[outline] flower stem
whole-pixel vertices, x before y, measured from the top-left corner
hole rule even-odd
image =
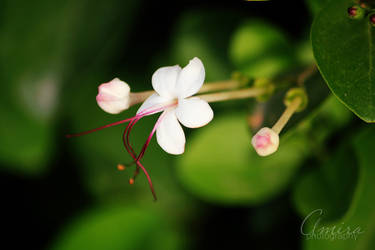
[[[136,104],[141,103],[147,99],[150,96],[156,92],[152,90],[148,90],[150,91],[135,92],[131,92],[130,95],[130,99],[129,106],[132,106]]]
[[[288,121],[301,104],[302,100],[301,97],[296,97],[285,110],[284,112],[276,123],[272,128],[272,130],[279,134]]]
[[[221,81],[209,83],[205,83],[202,87],[198,93],[204,93],[209,92],[226,90],[239,88],[241,84],[240,83],[239,81],[233,80],[229,80],[225,81]]]
[[[247,98],[254,97],[264,94],[267,90],[266,88],[256,88],[252,87],[252,88],[237,90],[232,91],[215,93],[200,95],[196,96],[208,102],[215,102],[231,100],[239,99],[243,99]]]
[[[240,86],[241,85],[239,81],[233,80],[229,80],[225,81],[221,81],[209,83],[205,83],[202,87],[198,93],[205,93],[210,92],[227,90],[239,88]],[[131,92],[130,95],[130,101],[129,106],[131,106],[140,103],[144,101],[150,96],[156,92],[152,90],[148,90],[150,91],[135,92]]]
[[[317,68],[316,64],[314,64],[307,68],[297,76],[297,83],[299,86],[303,86],[303,85],[308,78],[312,76],[316,71],[317,73]]]

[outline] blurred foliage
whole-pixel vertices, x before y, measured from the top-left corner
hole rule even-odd
[[[205,63],[206,77],[206,81],[214,81],[227,79],[233,69],[227,59],[227,54],[230,38],[234,28],[238,23],[240,16],[236,13],[230,11],[218,10],[208,10],[203,10],[187,12],[181,17],[175,26],[175,31],[173,31],[170,51],[172,64],[186,65],[193,55],[198,57]]]
[[[334,221],[341,218],[347,211],[352,201],[354,189],[357,184],[358,169],[357,168],[358,163],[354,153],[350,146],[346,146],[338,150],[326,163],[318,167],[310,166],[310,172],[301,177],[297,182],[294,188],[294,202],[298,211],[299,211],[302,216],[306,216],[312,211],[316,209],[323,209],[324,213],[323,221]]]
[[[117,205],[112,207],[101,207],[92,211],[88,211],[66,226],[63,231],[60,237],[53,245],[51,249],[60,250],[75,250],[88,249],[92,250],[115,249],[130,249],[134,250],[141,249],[171,250],[176,249],[186,249],[186,243],[181,236],[180,233],[173,228],[166,218],[152,210],[140,207],[126,207]]]
[[[375,205],[373,197],[375,170],[373,167],[373,163],[375,160],[375,156],[373,152],[375,137],[375,132],[373,128],[369,128],[364,131],[355,137],[353,144],[355,154],[350,157],[358,157],[359,165],[358,185],[357,183],[350,207],[342,218],[331,223],[321,223],[320,227],[337,227],[341,226],[344,230],[349,227],[351,233],[359,226],[361,233],[357,234],[358,240],[351,238],[344,240],[304,240],[304,249],[310,250],[317,249],[354,249],[360,247],[360,249],[374,249],[374,229],[375,224],[374,217]],[[310,222],[310,231],[313,226]],[[347,166],[343,166],[336,166],[342,168]],[[350,199],[350,197],[346,197],[345,200]],[[340,180],[342,184],[345,180]]]
[[[245,22],[239,27],[237,28],[232,37],[229,51],[230,53],[230,58],[237,70],[238,70],[251,77],[265,77],[270,78],[284,72],[292,67],[295,62],[293,51],[289,41],[284,34],[277,27],[260,20],[250,20]]]
[[[294,172],[306,153],[303,146],[305,142],[303,137],[297,135],[291,136],[281,142],[283,146],[279,149],[277,153],[267,158],[263,158],[257,155],[250,147],[251,136],[247,130],[246,117],[244,114],[235,115],[231,114],[216,118],[215,123],[196,132],[190,143],[183,158],[179,158],[177,169],[180,180],[190,190],[195,194],[204,199],[214,202],[233,204],[247,204],[247,205],[259,203],[269,199],[277,193],[281,192]],[[212,145],[219,145],[219,147],[212,147]],[[297,152],[291,155],[290,152]]]
[[[215,122],[195,132],[186,150],[185,155],[178,160],[177,172],[181,181],[191,192],[208,201],[226,204],[241,204],[248,205],[262,203],[272,198],[284,190],[305,158],[315,151],[319,149],[326,138],[334,131],[348,122],[351,117],[349,112],[332,97],[320,107],[318,112],[311,114],[304,122],[281,137],[280,147],[276,153],[267,157],[260,157],[250,147],[251,136],[248,130],[244,114],[216,116]],[[320,123],[326,118],[330,122]],[[221,145],[213,148],[212,145]]]
[[[25,174],[40,175],[44,172],[51,156],[54,152],[55,139],[53,134],[62,90],[66,87],[62,85],[73,86],[66,82],[86,70],[98,54],[93,52],[100,51],[110,40],[111,31],[118,32],[112,23],[123,22],[123,32],[129,22],[137,1],[127,1],[126,9],[128,13],[124,16],[124,11],[117,8],[119,0],[102,1],[92,5],[90,1],[85,0],[71,1],[48,1],[42,0],[37,2],[23,1],[6,1],[2,3],[1,15],[2,19],[0,38],[0,48],[2,71],[1,82],[5,82],[0,100],[0,114],[3,118],[0,125],[0,135],[3,142],[0,147],[0,161],[5,163],[1,166],[8,167],[10,171]]]

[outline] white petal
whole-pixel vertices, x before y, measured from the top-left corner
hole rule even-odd
[[[190,128],[194,128],[201,127],[209,123],[213,118],[213,112],[211,108],[207,102],[197,97],[191,97],[193,98],[183,99],[180,100],[176,109],[176,115],[179,121],[185,126]]]
[[[177,80],[179,74],[181,70],[181,67],[177,65],[173,66],[171,66],[159,68],[160,69],[156,70],[152,77],[152,85],[154,89],[160,96],[169,97],[174,97],[175,95],[175,87]]]
[[[148,112],[162,107],[164,105],[170,101],[170,100],[164,97],[162,97],[155,93],[148,97],[143,103],[138,110],[137,113],[138,114],[142,111]],[[150,115],[161,111],[163,110],[158,110],[160,111],[153,112],[147,115]]]
[[[105,111],[112,114],[117,114],[129,108],[129,102],[130,88],[128,84],[124,82],[117,78],[116,78],[111,81],[106,83],[101,84],[98,89],[98,95],[96,96],[96,100],[99,106]]]
[[[185,149],[185,137],[183,129],[179,123],[175,114],[174,109],[170,110],[166,110],[162,115],[164,116],[159,125],[156,131],[157,142],[161,147],[164,151],[170,154],[178,155],[183,153]]]
[[[203,64],[200,59],[196,57],[191,60],[190,60],[189,64],[182,69],[179,75],[176,86],[176,93],[179,98],[185,98],[193,95],[198,92],[201,87],[202,87],[205,77],[205,70]]]

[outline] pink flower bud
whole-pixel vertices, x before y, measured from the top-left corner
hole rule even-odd
[[[111,81],[107,83],[104,83],[99,86],[99,92],[97,96],[96,95],[96,100],[99,106],[106,112],[113,114],[117,114],[129,108],[129,104],[130,88],[127,83],[124,82],[117,78],[116,78]]]
[[[279,136],[276,132],[269,128],[265,127],[261,129],[253,136],[252,140],[252,144],[259,156],[267,156],[273,153],[278,149],[279,143]]]

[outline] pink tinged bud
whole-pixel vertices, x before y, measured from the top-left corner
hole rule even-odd
[[[252,144],[258,155],[263,156],[267,156],[277,151],[279,144],[279,136],[276,132],[269,128],[265,127],[261,129],[253,136],[252,140]]]
[[[117,114],[129,108],[130,96],[130,88],[127,83],[124,82],[117,78],[116,78],[109,82],[101,84],[98,89],[99,91],[98,95],[96,96],[96,100],[99,106],[106,112],[112,114]]]

